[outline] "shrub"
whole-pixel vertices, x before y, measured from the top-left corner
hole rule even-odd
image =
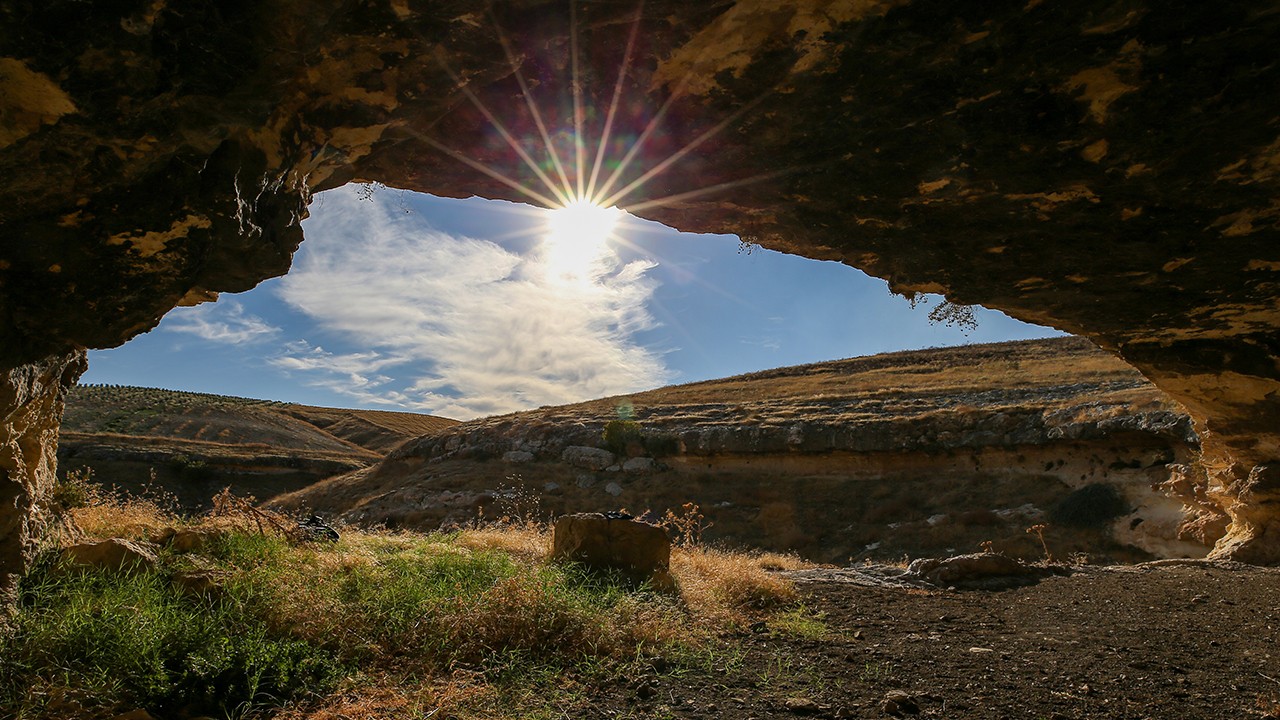
[[[634,443],[640,445],[643,441],[642,431],[638,422],[629,420],[611,420],[605,424],[602,436],[605,447],[617,455],[624,456],[628,454],[628,447]]]
[[[88,467],[83,467],[78,470],[71,470],[66,473],[63,479],[55,483],[50,494],[50,502],[58,512],[64,512],[75,509],[85,507],[98,496],[99,489],[93,481],[93,469]]]
[[[645,433],[640,424],[634,420],[610,420],[604,427],[602,438],[605,448],[619,456],[636,455],[640,449],[654,457],[665,457],[678,454],[680,445],[678,438],[674,434],[661,432]]]

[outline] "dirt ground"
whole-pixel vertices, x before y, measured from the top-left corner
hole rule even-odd
[[[1280,718],[1280,570],[1221,563],[1166,561],[1140,565],[1085,568],[1028,585],[997,590],[931,589],[892,586],[867,573],[850,570],[801,571],[795,575],[809,612],[823,621],[827,631],[819,636],[759,626],[739,637],[740,652],[710,659],[701,669],[673,671],[658,657],[653,671],[597,691],[589,709],[572,712],[574,717],[629,718],[858,718],[907,717],[1056,720],[1094,718],[1121,720]]]

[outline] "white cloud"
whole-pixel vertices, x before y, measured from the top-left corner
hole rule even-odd
[[[383,369],[405,364],[409,358],[398,355],[387,355],[373,351],[356,353],[336,354],[302,340],[287,344],[284,354],[267,359],[267,363],[289,373],[295,372],[310,375],[308,383],[352,398],[362,403],[395,406],[408,406],[407,397],[389,387],[396,379],[379,371]]]
[[[382,194],[363,202],[349,188],[330,192],[308,225],[305,251],[280,286],[280,296],[290,305],[312,317],[323,328],[366,350],[343,355],[310,346],[295,346],[272,362],[283,369],[313,374],[313,382],[368,402],[381,402],[463,418],[588,399],[658,386],[672,378],[658,354],[636,343],[635,334],[656,325],[646,307],[657,284],[645,274],[654,266],[644,261],[622,264],[610,253],[595,262],[589,277],[568,281],[536,251],[521,256],[489,241],[450,236],[430,229],[422,216],[405,214]]]
[[[266,339],[279,334],[281,330],[256,316],[246,313],[242,305],[233,300],[224,300],[214,303],[206,303],[190,308],[179,308],[165,318],[163,328],[169,331],[192,334],[206,341],[227,344],[242,344]]]

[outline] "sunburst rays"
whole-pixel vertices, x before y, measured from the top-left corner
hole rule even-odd
[[[589,137],[586,76],[583,70],[581,26],[577,0],[568,2],[569,84],[571,127],[555,133],[524,71],[525,59],[518,54],[492,5],[487,13],[535,131],[528,137],[518,137],[447,62],[442,53],[436,58],[454,84],[538,183],[533,186],[451,147],[427,134],[413,130],[414,135],[437,150],[502,183],[549,210],[586,206],[615,207],[637,212],[683,202],[786,175],[794,169],[777,170],[628,204],[629,200],[658,177],[670,171],[686,157],[755,110],[770,92],[763,93],[661,159],[641,165],[656,133],[662,129],[675,103],[682,95],[687,78],[681,78],[618,158],[613,153],[619,118],[644,17],[644,0],[636,5],[627,32],[627,38],[598,137]],[[569,157],[565,157],[554,136],[569,133]],[[542,145],[532,153],[528,145]]]

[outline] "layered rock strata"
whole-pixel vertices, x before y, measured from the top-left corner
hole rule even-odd
[[[680,512],[685,503],[696,504],[710,526],[705,539],[801,553],[812,559],[831,562],[972,550],[988,539],[1004,551],[1035,559],[1045,551],[1024,530],[1043,521],[1056,553],[1087,552],[1098,558],[1202,557],[1226,533],[1226,515],[1207,498],[1183,497],[1199,485],[1188,479],[1200,446],[1189,417],[1130,368],[1077,337],[890,354],[800,366],[467,422],[406,443],[375,468],[332,479],[279,499],[290,508],[317,507],[355,523],[433,530],[486,517],[618,509]]]
[[[379,0],[346,3],[76,2],[8,0],[0,5],[0,321],[0,367],[32,374],[45,357],[118,344],[153,326],[171,307],[245,289],[287,270],[312,193],[359,178],[453,197],[473,194],[549,204],[559,183],[583,188],[592,150],[609,127],[605,200],[685,230],[734,233],[771,248],[847,263],[889,280],[900,293],[936,292],[1081,334],[1129,361],[1192,412],[1203,439],[1208,471],[1201,490],[1233,519],[1216,553],[1254,562],[1280,562],[1280,400],[1277,324],[1280,289],[1280,115],[1277,0],[1158,4],[1152,0],[1015,1],[971,4],[913,0],[835,0],[608,3]],[[589,161],[551,163],[545,145]]]

